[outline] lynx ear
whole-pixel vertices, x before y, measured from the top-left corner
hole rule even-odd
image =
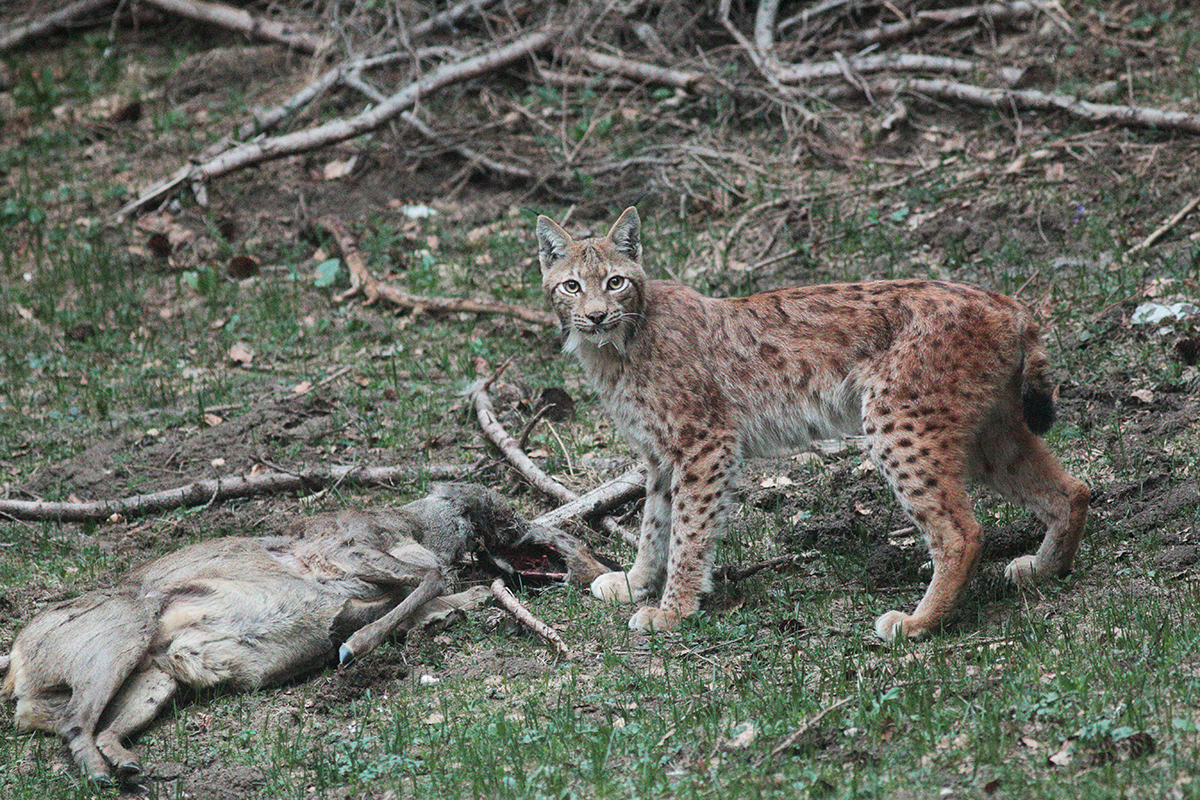
[[[557,262],[566,256],[569,246],[575,240],[560,226],[544,214],[537,217],[536,230],[539,246],[539,259],[543,274],[551,269]]]
[[[640,221],[638,213],[635,207],[628,207],[612,227],[607,237],[614,245],[619,252],[635,262],[641,262],[642,248],[640,241]]]

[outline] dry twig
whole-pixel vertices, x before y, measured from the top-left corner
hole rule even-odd
[[[894,71],[907,71],[944,72],[954,74],[978,74],[990,71],[989,66],[967,59],[912,53],[886,53],[882,54],[850,57],[843,61],[835,60],[781,66],[776,75],[783,84],[800,83],[843,76],[846,67],[856,73],[873,73],[887,70]],[[1006,84],[1014,84],[1022,77],[1023,69],[1003,67],[996,71]]]
[[[1200,134],[1200,115],[1176,111],[1166,111],[1146,107],[1092,103],[1067,94],[1039,91],[981,87],[944,79],[900,78],[883,77],[869,81],[872,91],[924,95],[1004,110],[1019,108],[1041,110],[1056,110],[1100,124],[1114,124],[1129,127],[1146,127]]]
[[[316,53],[328,48],[331,42],[327,37],[314,35],[281,22],[256,16],[242,9],[203,0],[140,0],[149,5],[202,22],[240,32],[250,37],[281,43],[305,53]]]
[[[536,634],[552,645],[557,653],[564,658],[569,659],[573,657],[573,653],[553,628],[533,615],[515,596],[505,585],[503,578],[496,578],[491,585],[491,593],[504,611],[520,624]]]
[[[638,499],[644,495],[647,475],[643,466],[637,466],[616,478],[612,479],[578,498],[538,517],[534,522],[554,528],[571,519],[592,517],[612,510]]]
[[[78,0],[48,14],[42,16],[26,24],[12,29],[0,35],[0,53],[17,47],[37,38],[55,33],[77,23],[80,18],[90,13],[98,11],[114,4],[117,0]]]
[[[490,72],[549,45],[552,37],[550,30],[540,30],[525,35],[510,43],[470,58],[443,65],[394,93],[385,102],[377,104],[350,118],[337,120],[316,127],[279,136],[252,141],[230,149],[207,161],[183,167],[170,177],[140,192],[138,197],[116,212],[119,219],[127,218],[145,206],[169,196],[185,183],[206,182],[254,164],[322,147],[373,131],[416,103],[420,99],[443,87]]]
[[[855,33],[848,38],[847,46],[856,50],[870,45],[905,37],[936,26],[962,25],[982,18],[994,21],[1016,19],[1031,16],[1039,10],[1039,4],[1022,0],[1016,2],[994,3],[977,6],[919,11],[901,22],[887,24]]]
[[[806,734],[822,721],[826,716],[850,703],[853,698],[847,697],[824,709],[804,722],[801,726],[784,737],[769,754],[768,758],[776,757],[793,746]]]
[[[525,307],[494,301],[464,298],[426,296],[411,294],[375,278],[367,267],[356,242],[343,222],[333,217],[323,217],[317,223],[332,235],[337,243],[351,277],[351,288],[339,295],[338,299],[343,301],[361,292],[367,305],[381,299],[403,308],[452,312],[498,314],[514,317],[530,323],[551,326],[556,322],[552,314]]]
[[[707,94],[713,92],[715,84],[703,74],[689,71],[665,67],[621,56],[616,56],[580,48],[573,48],[564,53],[569,59],[579,64],[606,74],[617,74],[638,82],[658,84],[681,89],[694,94]]]
[[[1190,201],[1181,209],[1147,237],[1146,239],[1130,248],[1129,253],[1137,253],[1152,246],[1175,226],[1200,206],[1200,195]]]

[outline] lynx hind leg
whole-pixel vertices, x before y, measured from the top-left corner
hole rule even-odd
[[[870,455],[907,514],[924,533],[934,566],[933,576],[921,601],[911,614],[891,610],[877,619],[875,629],[879,636],[889,642],[897,638],[921,638],[935,630],[954,607],[976,567],[982,544],[981,528],[974,516],[965,485],[963,434],[960,429],[922,420],[919,414],[885,413],[868,405],[863,428],[870,443]]]
[[[670,472],[652,465],[647,478],[645,502],[637,555],[631,570],[605,573],[594,579],[590,588],[595,597],[609,602],[632,603],[647,600],[661,584],[666,571],[667,551],[671,528],[671,505]]]
[[[1046,525],[1046,532],[1037,554],[1017,557],[1006,567],[1005,577],[1016,584],[1027,584],[1055,577],[1064,577],[1069,573],[1084,532],[1091,490],[1085,484],[1064,470],[1045,444],[1022,423],[1011,425],[1002,435],[992,435],[981,443],[977,467],[983,481],[1009,501],[1028,510]]]

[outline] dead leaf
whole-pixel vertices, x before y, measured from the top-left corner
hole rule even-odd
[[[154,232],[149,237],[147,241],[147,248],[154,257],[163,260],[167,259],[171,254],[173,247],[166,233],[159,232]]]
[[[785,475],[779,475],[763,478],[760,482],[761,488],[781,488],[794,485],[794,481]]]
[[[323,169],[323,179],[327,181],[334,180],[350,175],[359,157],[355,155],[345,160],[336,160],[328,162]]]
[[[1058,751],[1047,757],[1048,763],[1053,766],[1066,767],[1070,765],[1072,761],[1071,750],[1072,741],[1069,739],[1064,741]]]
[[[219,458],[212,459],[210,463],[212,467],[221,467],[226,464],[226,460],[223,458],[217,457]]]
[[[1046,165],[1044,172],[1044,179],[1048,182],[1061,182],[1066,179],[1065,170],[1065,166],[1059,162]]]
[[[1044,746],[1040,741],[1028,736],[1022,736],[1018,738],[1019,744],[1032,750],[1040,749]]]
[[[246,366],[250,364],[254,356],[254,352],[245,342],[237,342],[229,350],[227,355],[230,361],[242,366]]]
[[[1145,389],[1141,389],[1132,391],[1130,396],[1134,399],[1146,405],[1154,403],[1155,395],[1153,391]]]
[[[222,417],[214,413],[206,413],[203,415],[203,419],[207,427],[214,427],[221,424],[223,421]]]

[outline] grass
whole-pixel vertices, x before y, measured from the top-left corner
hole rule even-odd
[[[1200,277],[1200,246],[1184,244],[1125,260],[1118,255],[1144,233],[1146,208],[1161,220],[1178,204],[1160,201],[1161,185],[1043,181],[1038,173],[990,183],[962,183],[951,161],[883,198],[862,190],[880,176],[866,163],[861,181],[812,171],[821,193],[789,244],[806,249],[783,273],[714,274],[710,250],[738,218],[694,211],[679,219],[672,201],[647,217],[646,248],[658,275],[677,272],[700,287],[741,293],[786,281],[922,276],[968,280],[1021,296],[1038,310],[1063,380],[1063,419],[1047,439],[1069,468],[1100,490],[1076,575],[1028,593],[1002,587],[996,563],[984,565],[955,626],[926,642],[884,647],[870,631],[878,613],[915,604],[923,587],[920,552],[904,552],[906,567],[888,582],[870,573],[870,556],[885,544],[895,503],[853,451],[809,467],[786,461],[748,467],[747,488],[717,562],[742,563],[804,548],[797,567],[717,589],[705,613],[674,635],[645,638],[625,631],[628,610],[602,606],[572,587],[526,592],[524,600],[581,654],[576,661],[555,664],[539,643],[487,612],[372,655],[408,675],[348,689],[362,673],[349,670],[258,693],[196,697],[150,728],[136,745],[153,774],[138,796],[347,797],[643,798],[656,797],[1197,797],[1200,759],[1200,590],[1193,564],[1171,550],[1191,547],[1200,518],[1196,502],[1173,504],[1161,487],[1196,485],[1195,370],[1175,358],[1172,339],[1126,325],[1126,315],[1152,281],[1192,300]],[[18,71],[17,102],[31,109],[35,125],[0,160],[7,182],[0,218],[0,468],[14,491],[37,481],[48,500],[81,490],[64,465],[89,448],[112,443],[117,454],[96,459],[126,471],[95,490],[122,494],[215,471],[196,444],[267,398],[294,400],[293,386],[353,368],[296,417],[329,419],[312,439],[251,435],[227,470],[249,469],[250,454],[289,467],[328,461],[473,463],[484,453],[456,396],[483,369],[514,356],[513,394],[564,385],[580,405],[576,419],[533,434],[552,467],[582,490],[596,481],[585,456],[629,456],[550,333],[495,319],[403,315],[341,302],[316,272],[315,245],[285,225],[250,243],[226,238],[216,212],[193,211],[214,253],[168,265],[136,252],[140,234],[100,224],[128,189],[122,177],[139,158],[138,143],[115,135],[113,170],[82,160],[79,131],[53,122],[55,105],[102,96],[120,71],[57,78],[36,63]],[[245,532],[273,517],[310,511],[294,498],[273,498],[88,528],[0,522],[0,643],[45,603],[81,592],[190,538]],[[497,211],[481,234],[443,216],[412,224],[383,206],[352,226],[371,265],[410,291],[542,304],[531,230],[533,212],[562,213],[556,206]],[[8,706],[0,715],[0,795],[18,800],[118,795],[82,785],[57,739],[14,734]],[[161,107],[148,127],[186,152],[206,133]],[[399,502],[424,491],[419,483],[394,494],[341,490],[322,505]],[[969,217],[962,236],[908,227],[920,214]],[[234,282],[223,266],[242,251],[262,262],[258,277]],[[532,513],[543,506],[494,470],[483,477]],[[980,510],[991,526],[1021,526],[1025,517],[985,501]],[[756,504],[757,478],[782,472],[796,482]],[[1119,145],[1173,152],[1153,135],[1115,133]],[[240,340],[256,350],[250,367],[234,367],[226,354]],[[597,123],[591,132],[627,149],[622,124]],[[819,521],[835,521],[845,535],[832,542],[813,532]],[[1133,387],[1155,391],[1149,408],[1129,399]],[[559,107],[563,98],[538,93],[528,103]],[[519,423],[524,413],[510,397],[501,410]],[[1001,139],[1005,127],[993,119],[981,135]],[[774,756],[775,745],[797,730],[795,743]],[[606,542],[626,564],[632,553]],[[169,461],[173,448],[195,460]]]

